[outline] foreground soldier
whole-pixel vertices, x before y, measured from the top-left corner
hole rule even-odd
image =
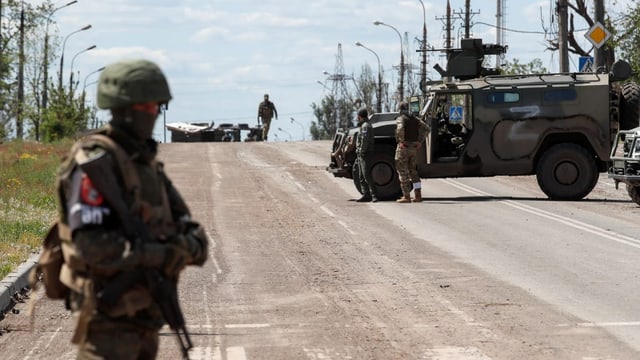
[[[409,106],[407,102],[401,102],[399,106],[400,115],[396,119],[396,141],[397,145],[395,154],[396,166],[403,196],[396,201],[400,203],[409,203],[413,201],[410,196],[411,188],[413,187],[415,195],[413,202],[422,202],[421,189],[421,181],[416,168],[416,154],[421,145],[426,133],[426,125],[415,116],[409,112]]]
[[[186,328],[177,303],[176,286],[179,274],[187,264],[203,265],[207,257],[208,240],[201,226],[190,219],[189,209],[164,172],[162,164],[155,160],[158,145],[152,138],[153,128],[161,107],[172,98],[163,72],[153,63],[142,59],[115,63],[106,67],[101,73],[98,86],[97,103],[100,108],[111,110],[112,118],[109,125],[75,144],[59,171],[58,187],[60,215],[59,225],[65,262],[60,277],[63,283],[71,289],[67,302],[77,320],[73,341],[78,347],[77,359],[152,359],[156,358],[159,342],[158,332],[165,322]],[[185,358],[192,343],[188,339],[182,346]],[[158,298],[159,293],[173,298],[174,304],[166,304],[166,299]],[[162,293],[162,287],[168,285],[172,291]]]

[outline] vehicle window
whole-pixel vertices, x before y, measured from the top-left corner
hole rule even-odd
[[[552,102],[575,101],[577,98],[577,94],[575,89],[571,88],[564,89],[556,89],[548,90],[544,92],[543,98],[545,102]]]
[[[520,94],[516,92],[495,92],[493,93],[489,93],[487,100],[489,104],[495,104],[514,103],[519,102],[520,98]]]

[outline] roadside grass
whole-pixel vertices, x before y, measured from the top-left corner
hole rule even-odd
[[[39,252],[42,243],[42,239],[51,223],[56,219],[56,206],[55,185],[56,171],[63,157],[68,151],[71,145],[71,140],[49,144],[43,144],[31,142],[15,141],[0,145],[0,279],[2,279],[33,254]]]

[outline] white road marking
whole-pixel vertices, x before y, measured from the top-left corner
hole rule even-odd
[[[244,347],[229,347],[227,348],[226,349],[226,359],[229,360],[245,360],[246,356]]]
[[[322,205],[323,206],[320,206],[321,211],[322,210],[330,216],[335,218],[336,216],[333,212],[329,210],[326,206]]]
[[[582,327],[640,327],[640,321],[627,321],[625,322],[588,322],[573,324],[561,324],[557,327],[571,327],[575,326]]]
[[[248,323],[250,324],[225,324],[224,328],[264,328],[272,326],[270,324],[262,323],[256,323],[252,324]]]
[[[347,223],[341,220],[339,220],[338,223],[342,226],[352,235],[357,235],[355,234],[357,233],[352,230],[350,228]]]
[[[287,172],[284,173],[290,178],[290,179],[294,184],[297,187],[301,190],[304,191],[306,191],[306,189],[302,184],[297,181],[291,173]]]
[[[595,226],[573,219],[527,205],[517,201],[509,200],[499,202],[505,205],[551,220],[558,222],[577,229],[591,233],[616,242],[640,249],[640,239],[634,238]],[[454,180],[449,180],[448,183],[460,189],[476,195],[491,196],[496,196],[493,194],[487,193]]]
[[[437,347],[428,350],[423,354],[423,358],[427,359],[448,360],[491,360],[491,358],[482,353],[479,348],[473,347],[466,347],[446,346],[441,347]]]

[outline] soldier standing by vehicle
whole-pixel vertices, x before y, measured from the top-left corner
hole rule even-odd
[[[415,116],[409,112],[409,104],[406,102],[401,102],[399,106],[400,115],[396,119],[396,143],[397,143],[395,156],[396,166],[403,195],[397,202],[402,203],[408,203],[412,202],[410,194],[413,185],[415,195],[413,202],[421,202],[421,181],[416,168],[416,157],[417,149],[420,148],[426,132],[426,125]]]
[[[364,108],[358,111],[357,118],[360,129],[357,137],[356,148],[356,152],[358,161],[360,188],[362,192],[363,196],[355,201],[359,202],[377,202],[376,191],[376,187],[371,175],[371,168],[374,152],[374,131],[368,119],[368,111]]]
[[[174,305],[184,327],[184,320],[177,304],[177,283],[179,275],[186,265],[202,265],[207,259],[208,239],[202,227],[191,219],[188,207],[163,170],[163,165],[156,158],[158,144],[151,137],[161,107],[172,98],[165,76],[155,63],[144,60],[129,60],[108,65],[101,73],[97,93],[97,103],[100,108],[111,110],[112,119],[106,127],[78,141],[58,171],[59,217],[58,226],[65,262],[62,266],[60,280],[70,289],[66,301],[77,320],[72,342],[78,346],[77,359],[152,359],[156,358],[159,342],[158,332],[166,321],[173,328],[171,316],[167,312],[167,299],[158,298],[158,286],[172,285]],[[181,343],[184,357],[192,346],[185,329],[187,344]]]
[[[258,124],[262,120],[263,127],[262,134],[262,138],[265,142],[267,140],[268,132],[269,132],[271,119],[275,116],[276,121],[278,118],[277,111],[275,107],[274,103],[269,100],[269,94],[264,94],[264,100],[259,104],[258,113]]]

